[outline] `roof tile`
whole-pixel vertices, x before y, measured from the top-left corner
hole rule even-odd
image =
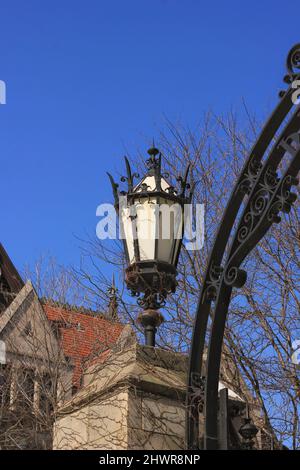
[[[80,387],[81,379],[86,364],[96,359],[105,351],[110,349],[115,344],[125,326],[101,317],[93,316],[86,313],[81,313],[77,311],[68,310],[62,307],[49,304],[44,304],[44,310],[47,316],[50,321],[57,324],[60,331],[60,335],[65,356],[73,359],[74,368],[73,381],[73,385]]]

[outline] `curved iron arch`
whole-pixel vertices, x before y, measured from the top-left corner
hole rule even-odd
[[[239,267],[245,259],[274,223],[280,223],[279,212],[289,212],[297,197],[291,190],[291,186],[299,184],[296,177],[300,169],[300,114],[298,106],[285,126],[283,126],[284,121],[294,106],[292,97],[295,92],[294,81],[300,79],[300,44],[296,44],[290,51],[287,60],[288,75],[284,76],[284,81],[289,84],[288,90],[280,92],[280,101],[267,122],[253,147],[236,183],[222,218],[210,255],[207,268],[198,303],[193,333],[188,379],[187,402],[187,448],[198,449],[199,423],[199,416],[201,405],[201,397],[203,397],[204,421],[204,449],[218,449],[217,421],[218,411],[218,387],[224,331],[233,287],[241,288],[246,281],[247,273]],[[212,320],[209,334],[206,367],[203,374],[205,340],[208,333],[208,320],[210,316]],[[286,155],[290,157],[285,170],[280,177],[277,172],[278,166]],[[275,143],[264,162],[262,162],[273,139]],[[225,256],[225,250],[230,241],[229,255]],[[282,128],[279,137],[275,134]],[[240,210],[244,204],[244,209],[241,216]]]

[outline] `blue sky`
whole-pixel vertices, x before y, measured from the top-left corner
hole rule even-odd
[[[19,268],[36,260],[40,255],[50,253],[61,263],[77,263],[79,255],[78,242],[75,236],[84,237],[86,233],[94,233],[97,221],[95,214],[97,204],[113,200],[105,171],[118,172],[126,148],[133,154],[136,149],[146,149],[163,124],[165,115],[172,120],[178,119],[193,127],[209,108],[218,113],[240,108],[242,96],[252,111],[262,118],[277,101],[277,92],[281,89],[286,54],[293,44],[300,41],[299,24],[299,3],[292,0],[287,5],[273,0],[243,2],[239,1],[147,0],[58,0],[0,0],[0,80],[5,80],[7,88],[7,105],[0,105],[0,145],[1,197],[0,239]]]

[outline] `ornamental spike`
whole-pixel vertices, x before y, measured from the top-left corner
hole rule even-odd
[[[194,194],[195,190],[196,187],[199,182],[200,181],[195,181],[195,182],[191,184],[189,196],[188,197],[189,203],[191,202]]]
[[[112,186],[113,194],[115,200],[115,204],[117,205],[119,201],[119,196],[118,189],[119,185],[116,183],[115,182],[111,174],[107,172],[107,174],[110,180]]]
[[[190,169],[190,163],[189,163],[186,168],[183,179],[182,178],[181,184],[182,188],[181,197],[183,197],[185,196],[185,192],[188,187],[189,189],[189,185],[187,183],[188,178]]]
[[[133,175],[132,177],[131,167],[128,158],[125,156],[124,158],[125,160],[127,175],[128,188],[128,192],[132,192],[133,188]]]

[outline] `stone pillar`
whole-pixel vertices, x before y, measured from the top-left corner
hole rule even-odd
[[[82,389],[69,401],[60,408],[54,431],[54,449],[97,449],[112,450],[116,449],[171,450],[184,449],[185,427],[185,411],[184,404],[187,364],[187,358],[183,355],[139,345],[134,340],[111,353],[104,363],[95,363],[86,371]]]
[[[112,352],[104,351],[84,373],[83,386],[75,396],[62,404],[57,414],[57,418],[54,428],[54,449],[151,450],[185,450],[185,400],[188,360],[186,355],[167,351],[151,347],[138,345],[129,327]],[[228,439],[230,448],[239,448],[242,443],[238,432],[245,407],[245,401],[229,387],[228,394],[228,417],[231,422]],[[199,444],[201,448],[203,432],[203,415],[200,413]],[[219,390],[230,384],[220,381]],[[257,425],[258,422],[252,411],[252,416]],[[234,366],[228,365],[226,372]],[[249,393],[249,403],[251,398]]]

